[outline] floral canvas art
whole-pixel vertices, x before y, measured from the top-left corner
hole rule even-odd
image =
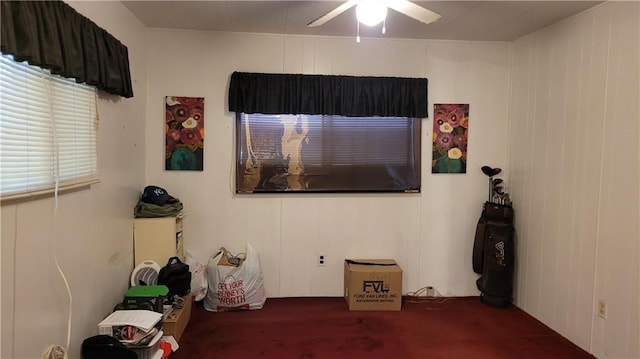
[[[165,170],[184,170],[203,171],[203,166],[204,118],[204,98],[200,97],[185,97],[167,96],[165,103]]]
[[[466,173],[467,153],[469,118],[469,104],[434,104],[433,136],[432,165],[432,173]]]

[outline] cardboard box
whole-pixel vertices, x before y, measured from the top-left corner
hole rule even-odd
[[[174,308],[167,318],[164,320],[162,328],[164,335],[171,335],[178,341],[179,341],[190,319],[192,311],[192,307],[193,297],[192,293],[189,293],[184,296],[184,304],[183,308],[177,309]]]
[[[397,311],[401,310],[402,298],[402,270],[393,259],[346,259],[344,266],[344,296],[350,310],[377,311]]]

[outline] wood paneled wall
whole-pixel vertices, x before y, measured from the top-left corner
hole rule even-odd
[[[640,358],[638,322],[639,316],[639,200],[640,47],[640,2],[611,2],[518,40],[514,45],[511,90],[509,152],[509,168],[510,186],[516,207],[517,257],[516,301],[519,306],[580,346],[600,358]],[[597,315],[598,301],[605,301],[607,308],[606,320]]]

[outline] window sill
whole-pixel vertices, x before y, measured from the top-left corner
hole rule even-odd
[[[25,192],[5,195],[0,198],[0,206],[8,205],[54,197],[55,197],[55,188],[51,187]],[[81,182],[64,184],[59,186],[58,191],[58,195],[66,194],[89,189],[93,185],[101,182],[100,178],[95,178],[93,179],[85,180]]]

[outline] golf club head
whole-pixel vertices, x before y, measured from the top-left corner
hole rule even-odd
[[[499,178],[497,178],[492,180],[492,185],[495,187],[500,184],[504,182],[504,180]]]
[[[500,195],[503,195],[504,194],[503,190],[504,190],[503,186],[495,186],[493,189],[494,193],[496,193]]]
[[[501,168],[493,168],[489,166],[482,166],[481,169],[484,174],[490,177],[492,177],[496,175],[501,173]]]
[[[484,174],[490,177],[494,176],[493,175],[494,169],[488,166],[482,166],[481,169]]]

